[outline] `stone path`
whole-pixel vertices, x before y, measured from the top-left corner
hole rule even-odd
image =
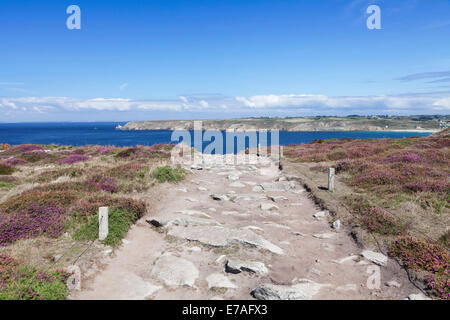
[[[350,299],[403,299],[412,293],[420,293],[407,280],[404,272],[392,261],[381,255],[358,248],[343,227],[338,225],[330,226],[327,217],[328,213],[319,211],[307,196],[307,192],[295,182],[286,180],[274,161],[268,158],[257,158],[257,163],[236,165],[214,164],[221,156],[208,156],[204,165],[188,166],[192,173],[188,180],[178,185],[164,185],[160,199],[148,199],[155,205],[149,214],[132,227],[123,245],[103,260],[103,269],[82,282],[82,291],[72,293],[71,299]],[[369,289],[367,283],[370,275],[379,264],[381,269],[380,289]]]

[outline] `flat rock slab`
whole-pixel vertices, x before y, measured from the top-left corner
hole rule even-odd
[[[157,278],[162,281],[169,286],[181,286],[185,285],[189,286],[193,286],[195,282],[199,275],[199,271],[193,263],[185,259],[176,257],[171,255],[162,255],[156,262],[151,272],[152,276]]]
[[[238,287],[230,281],[225,275],[219,273],[215,273],[210,275],[206,278],[206,280],[208,284],[208,288],[225,288],[234,289]]]
[[[211,219],[195,217],[191,216],[183,217],[185,216],[171,216],[173,217],[155,218],[146,220],[146,222],[156,227],[167,228],[173,226],[182,226],[186,227],[188,226],[211,225],[220,225],[217,221]]]
[[[228,260],[226,264],[225,265],[225,271],[230,273],[234,273],[235,274],[243,272],[256,273],[261,275],[265,275],[268,274],[268,270],[264,263],[255,261],[248,261],[232,260]]]
[[[261,186],[265,191],[287,191],[291,189],[292,188],[292,184],[288,182],[276,182],[274,183],[262,183]]]
[[[309,280],[303,279],[305,280],[300,280],[301,282],[291,286],[285,285],[264,284],[260,285],[251,292],[251,295],[255,298],[259,300],[310,300],[319,292],[321,288],[328,285],[319,284]]]
[[[243,188],[246,186],[242,183],[238,182],[234,182],[230,184],[229,187],[236,188]]]
[[[219,226],[194,226],[189,228],[174,226],[169,230],[168,235],[192,241],[198,241],[204,244],[219,247],[223,247],[233,243],[242,243],[251,245],[261,249],[264,249],[272,252],[276,254],[283,254],[283,250],[250,230],[246,229],[231,229]]]
[[[270,203],[261,203],[260,206],[261,209],[265,211],[272,211],[279,210],[279,207],[277,205]]]
[[[366,250],[361,253],[361,254],[364,258],[376,264],[381,266],[385,266],[386,265],[388,261],[388,257],[380,253],[375,252],[367,250]]]

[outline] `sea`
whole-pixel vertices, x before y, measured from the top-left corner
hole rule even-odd
[[[103,145],[126,146],[146,145],[149,146],[157,144],[177,143],[181,141],[172,141],[172,130],[164,130],[124,131],[115,129],[119,125],[124,125],[124,122],[92,122],[82,123],[63,122],[59,123],[0,123],[0,143],[6,143],[11,145],[26,144],[47,144],[82,146],[87,145]],[[376,131],[326,132],[321,131],[303,132],[297,132],[279,131],[279,141],[280,145],[300,144],[305,144],[317,139],[349,138],[360,139],[401,138],[416,136],[427,136],[431,133],[419,132]],[[256,147],[247,138],[245,147]],[[211,143],[210,141],[204,141],[203,146],[204,147]],[[193,145],[193,132],[191,132],[191,145]],[[269,144],[271,139],[269,134],[268,142]],[[224,143],[226,145],[226,139],[224,138]]]

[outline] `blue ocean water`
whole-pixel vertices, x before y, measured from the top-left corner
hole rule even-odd
[[[92,122],[90,123],[24,123],[0,124],[0,143],[7,143],[12,145],[23,144],[51,144],[80,146],[85,145],[107,145],[124,146],[151,145],[161,143],[178,143],[178,141],[171,141],[172,130],[126,131],[116,130],[117,125],[123,125],[126,123],[110,122],[102,122],[98,123]],[[299,144],[308,143],[316,139],[347,138],[365,139],[370,138],[378,139],[381,138],[401,138],[415,136],[428,136],[430,133],[377,131],[333,132],[294,132],[280,131],[279,139],[280,145]],[[209,144],[211,142],[204,142],[204,146]],[[256,147],[256,145],[250,145],[250,147]],[[246,147],[249,147],[247,140]]]

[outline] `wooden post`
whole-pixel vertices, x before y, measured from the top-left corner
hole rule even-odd
[[[280,146],[280,158],[283,158],[283,146]]]
[[[334,187],[335,173],[335,168],[329,168],[328,175],[328,190],[332,192],[334,191]]]
[[[257,156],[261,156],[261,145],[262,144],[258,143],[257,150]]]
[[[108,225],[108,207],[99,207],[99,240],[105,240],[108,235],[108,230],[109,232]]]

